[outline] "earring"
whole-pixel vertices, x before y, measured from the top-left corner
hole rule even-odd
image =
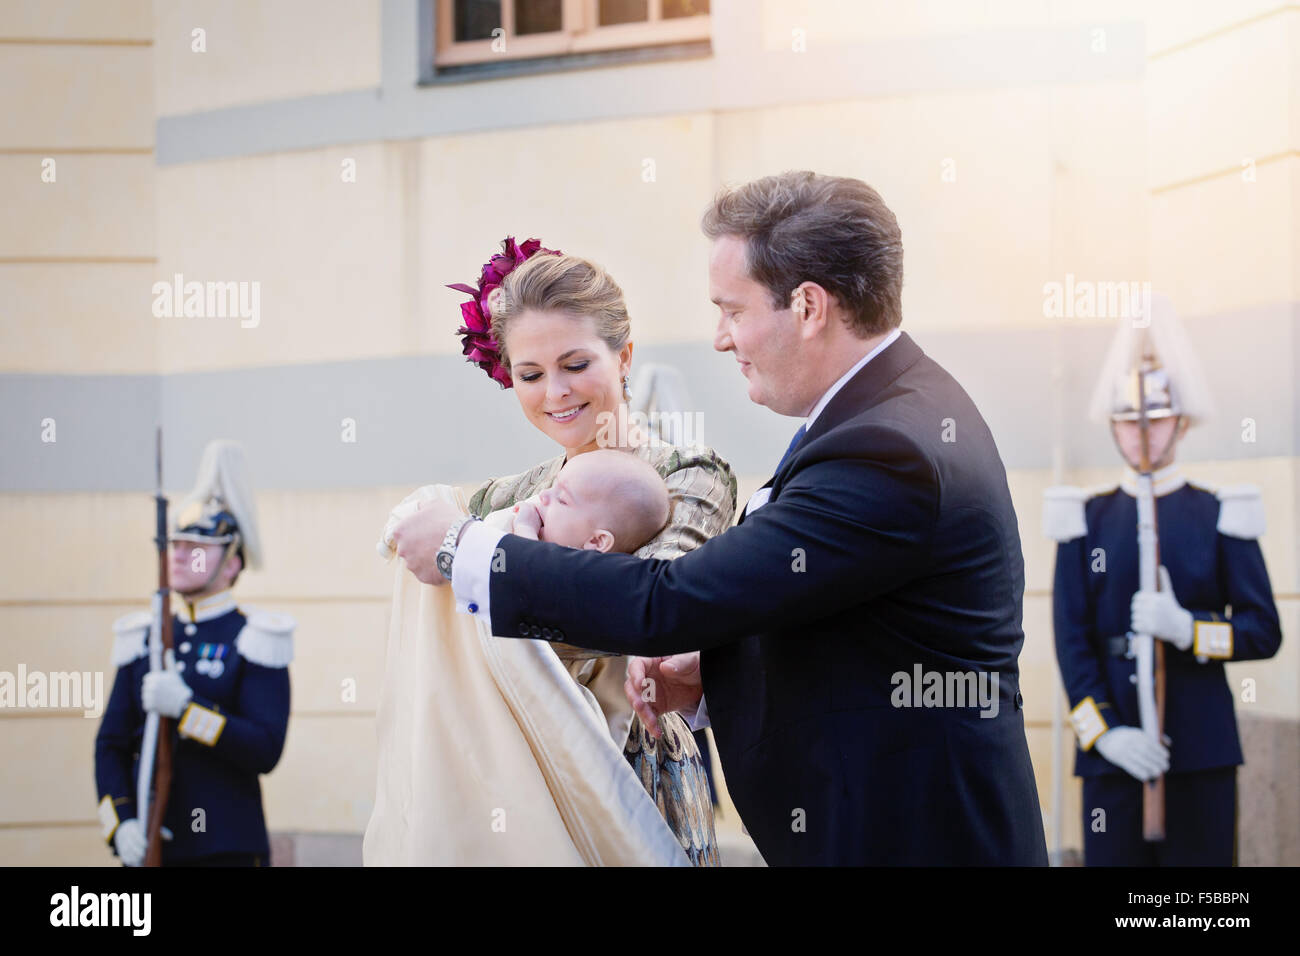
[[[624,376],[622,380],[623,392],[624,399],[628,401],[632,400],[632,394],[630,389],[628,376]]]

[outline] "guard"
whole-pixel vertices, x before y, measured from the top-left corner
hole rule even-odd
[[[1235,856],[1236,768],[1243,760],[1225,661],[1272,658],[1281,643],[1279,618],[1259,543],[1265,522],[1259,489],[1251,485],[1218,488],[1186,478],[1174,463],[1177,445],[1186,430],[1209,415],[1209,397],[1193,353],[1169,301],[1155,297],[1148,322],[1124,320],[1113,343],[1091,404],[1093,420],[1109,421],[1115,443],[1128,466],[1119,483],[1086,492],[1078,488],[1049,488],[1043,516],[1046,532],[1058,542],[1053,605],[1057,655],[1078,742],[1075,773],[1083,779],[1083,826],[1085,865],[1230,866]],[[1158,678],[1140,682],[1142,634],[1163,644],[1163,729],[1159,734],[1150,725],[1155,713],[1140,699]],[[1158,560],[1149,566],[1155,589],[1140,588],[1139,514],[1144,480],[1154,500],[1152,533],[1158,536]],[[1163,840],[1144,830],[1144,783],[1164,776]],[[1146,479],[1140,474],[1144,423],[1149,471]]]
[[[269,848],[258,776],[274,769],[282,752],[289,718],[293,620],[285,615],[238,608],[231,589],[245,567],[259,568],[261,555],[253,497],[247,481],[242,447],[230,441],[214,441],[205,448],[198,483],[178,512],[178,530],[170,535],[170,583],[179,600],[173,604],[175,653],[165,669],[151,672],[147,644],[152,618],[149,612],[132,613],[116,621],[113,661],[118,673],[96,738],[95,770],[103,837],[125,866],[140,866],[146,851],[145,821],[137,818],[137,780],[145,723],[150,711],[175,720],[172,782],[164,821],[163,866],[267,865]]]

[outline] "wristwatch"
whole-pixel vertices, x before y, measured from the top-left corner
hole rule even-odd
[[[449,528],[436,555],[436,563],[439,571],[448,581],[452,580],[452,570],[457,545],[461,531],[468,522],[478,519],[473,516],[465,516],[456,520]]]

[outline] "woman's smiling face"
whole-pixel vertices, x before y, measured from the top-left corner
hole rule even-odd
[[[507,348],[513,385],[521,407],[532,424],[565,448],[570,456],[595,448],[602,422],[601,413],[615,413],[622,400],[622,378],[629,373],[632,348],[630,341],[616,354],[598,335],[592,316],[526,309],[509,324]]]

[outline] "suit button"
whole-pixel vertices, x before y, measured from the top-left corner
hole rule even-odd
[[[1135,684],[1139,681],[1136,674],[1129,674],[1129,681],[1131,684]]]
[[[542,628],[542,639],[549,641],[553,640],[553,634],[551,628]]]
[[[541,637],[541,628],[534,624],[531,628],[531,637],[536,639]]]
[[[520,624],[519,630],[520,636],[525,638],[529,636],[529,625],[525,622]]]
[[[1018,710],[1023,708],[1023,697],[1021,692],[1017,691],[1015,698],[1015,704]]]
[[[557,629],[554,632],[554,640],[556,641],[563,642],[565,639],[563,632]]]

